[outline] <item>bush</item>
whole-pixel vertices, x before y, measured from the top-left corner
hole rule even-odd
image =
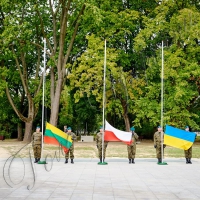
[[[0,136],[4,136],[4,139],[9,139],[10,137],[10,133],[6,132],[8,131],[2,130],[0,132]]]
[[[200,142],[200,136],[197,136],[195,142]]]

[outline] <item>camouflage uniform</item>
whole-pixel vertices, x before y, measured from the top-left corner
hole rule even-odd
[[[38,162],[40,160],[41,156],[41,151],[42,137],[42,133],[40,132],[34,132],[32,136],[32,143],[34,154],[34,158],[37,160],[34,162]]]
[[[191,159],[192,157],[192,145],[188,150],[184,150],[185,158]]]
[[[98,149],[98,153],[100,161],[101,163],[102,161],[102,138],[103,132],[98,132],[96,136],[96,140],[95,138],[96,142],[96,145]],[[103,161],[105,158],[106,150],[108,143],[107,141],[104,141],[104,145],[103,156]]]
[[[192,145],[188,150],[184,150],[184,152],[186,160],[186,164],[192,164],[191,160],[192,156]],[[196,140],[196,137],[195,138]]]
[[[71,147],[70,147],[68,152],[66,153],[65,154],[65,159],[69,159],[69,153],[70,155],[70,159],[72,159],[73,161],[74,157],[74,140],[76,140],[76,137],[75,133],[71,132],[67,132],[68,135],[72,137],[72,143]]]
[[[161,157],[162,157],[161,154],[161,132],[158,131],[154,133],[154,147],[156,148],[156,152],[158,160],[158,162],[162,162]],[[163,145],[164,147],[166,146],[164,145]],[[164,148],[163,151],[164,153]]]
[[[133,130],[132,135],[132,141],[130,145],[127,145],[128,157],[129,161],[130,159],[134,159],[132,161],[133,164],[134,162],[134,160],[136,152],[136,141],[137,141],[139,137]]]

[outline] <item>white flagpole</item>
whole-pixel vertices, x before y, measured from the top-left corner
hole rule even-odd
[[[162,129],[161,136],[161,153],[162,163],[163,161],[163,156],[164,158],[163,153],[163,141],[164,137],[163,133],[164,129],[163,128],[163,97],[164,91],[163,93],[164,87],[164,59],[163,44],[163,40],[162,42],[162,62],[161,77],[161,125]]]
[[[105,126],[105,106],[106,102],[105,104],[106,100],[105,101],[106,97],[105,95],[106,91],[106,41],[105,39],[105,43],[104,58],[104,75],[103,84],[104,82],[103,87],[103,121],[102,125],[103,123],[103,127],[102,142],[102,164],[104,161],[103,162],[104,157],[103,159],[104,149],[104,142]]]
[[[43,149],[44,135],[43,137],[44,131],[44,108],[45,104],[44,106],[45,100],[44,102],[45,96],[45,83],[46,67],[46,38],[44,38],[44,62],[43,77],[43,91],[42,106],[42,145],[41,150],[42,148],[41,155],[41,159],[43,156]]]

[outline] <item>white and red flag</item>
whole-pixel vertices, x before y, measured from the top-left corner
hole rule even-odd
[[[120,141],[125,143],[129,145],[131,142],[132,137],[132,133],[131,132],[127,132],[119,130],[113,127],[106,121],[105,126],[104,140],[107,141],[113,142],[116,141]]]

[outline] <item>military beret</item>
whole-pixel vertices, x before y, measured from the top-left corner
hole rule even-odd
[[[161,128],[160,124],[157,128]]]
[[[135,129],[133,125],[130,129],[131,131],[135,131]]]
[[[36,129],[39,129],[40,127],[41,126],[37,126]]]
[[[100,126],[99,129],[103,129],[103,126]]]
[[[71,127],[68,127],[67,130],[72,130]]]
[[[189,126],[185,126],[185,130],[187,128],[189,128]]]

